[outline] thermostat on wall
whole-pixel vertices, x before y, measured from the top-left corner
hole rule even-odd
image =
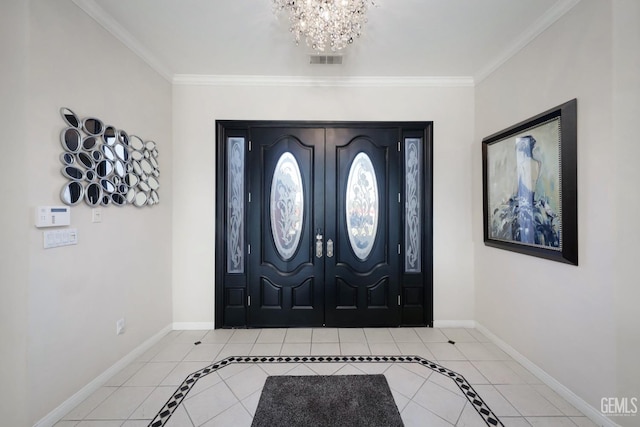
[[[70,207],[66,206],[40,206],[36,208],[35,215],[35,226],[38,228],[51,227],[66,226],[70,225]]]

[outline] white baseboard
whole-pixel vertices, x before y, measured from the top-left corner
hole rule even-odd
[[[162,339],[167,333],[171,331],[171,325],[168,325],[153,336],[144,342],[101,374],[40,420],[34,424],[34,427],[50,427],[59,421],[68,413],[106,383],[110,379],[124,368],[134,361]]]
[[[434,320],[433,325],[434,328],[475,328],[476,321],[472,320]]]
[[[215,322],[174,322],[172,326],[174,330],[210,330],[215,329]]]
[[[577,409],[599,426],[608,427],[619,427],[619,425],[605,416],[599,411],[542,369],[494,334],[485,327],[476,321],[476,329],[482,333],[502,350],[526,368],[545,384],[574,406]]]

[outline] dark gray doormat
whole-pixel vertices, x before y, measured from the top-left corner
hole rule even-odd
[[[269,376],[265,383],[253,421],[252,427],[317,426],[394,426],[404,426],[400,415],[384,375],[341,375],[336,376]]]

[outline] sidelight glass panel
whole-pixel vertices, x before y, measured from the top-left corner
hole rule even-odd
[[[405,157],[405,241],[405,272],[410,273],[421,273],[421,208],[421,185],[422,167],[421,156],[422,142],[421,138],[405,138],[405,145],[404,149]]]
[[[285,152],[279,159],[275,168],[271,187],[270,202],[270,217],[273,239],[277,250],[283,260],[287,261],[293,257],[298,247],[301,235],[304,210],[304,197],[301,173],[297,161],[291,152]]]
[[[370,158],[365,153],[361,152],[355,156],[349,171],[345,199],[347,232],[352,249],[358,259],[364,260],[368,257],[373,247],[377,232],[379,209],[378,187],[374,168]]]
[[[245,139],[241,137],[228,138],[227,143],[227,216],[228,220],[227,227],[227,273],[244,273],[244,260],[245,256],[244,245],[244,212],[245,208],[244,204],[245,184]]]

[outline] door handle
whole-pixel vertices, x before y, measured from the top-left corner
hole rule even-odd
[[[316,257],[318,258],[322,258],[323,254],[323,237],[322,235],[318,233],[316,236]]]
[[[334,257],[333,256],[333,249],[334,251],[333,245],[334,247],[332,239],[328,239],[327,242],[326,254],[328,258]]]

